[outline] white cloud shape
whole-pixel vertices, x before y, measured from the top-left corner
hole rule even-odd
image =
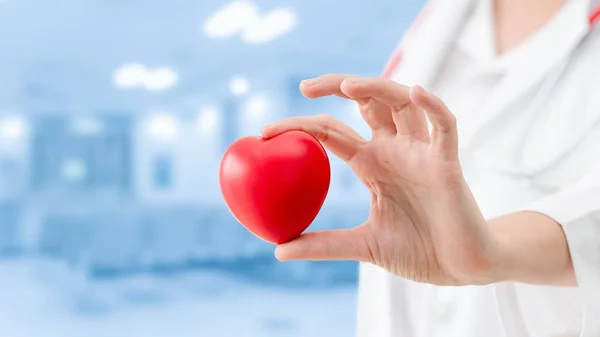
[[[261,16],[258,9],[252,2],[245,0],[233,2],[214,13],[205,21],[203,29],[205,35],[214,39],[220,39],[231,38],[235,36],[240,36],[243,42],[250,44],[262,44],[267,43],[286,34],[292,30],[297,24],[296,16],[291,10],[284,8],[275,9]]]
[[[243,32],[242,39],[245,42],[249,44],[259,44],[269,42],[291,31],[295,26],[297,24],[295,16],[289,9],[276,9],[261,18],[256,19],[250,24],[246,28]]]
[[[251,24],[259,15],[258,11],[255,5],[247,1],[237,1],[226,6],[214,13],[205,21],[204,28],[204,33],[208,36],[214,38],[229,38],[244,31],[245,27]]]
[[[172,69],[168,67],[160,67],[155,69],[151,69],[139,63],[134,63],[132,64],[127,64],[122,66],[115,71],[113,80],[116,86],[125,89],[144,88],[150,91],[163,91],[172,88],[178,81],[178,74]]]

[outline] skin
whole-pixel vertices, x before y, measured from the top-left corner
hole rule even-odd
[[[417,86],[410,88],[389,80],[333,74],[302,82],[301,91],[308,99],[334,95],[352,100],[358,104],[362,116],[372,130],[372,140],[364,139],[348,126],[328,115],[289,118],[263,128],[263,137],[268,138],[289,130],[302,130],[315,136],[327,149],[347,163],[371,193],[370,215],[365,223],[351,229],[307,233],[292,241],[278,246],[275,253],[278,260],[354,260],[376,264],[401,277],[418,282],[439,285],[481,285],[504,281],[513,281],[550,285],[576,285],[566,240],[560,225],[545,215],[532,212],[521,212],[490,220],[484,218],[463,176],[458,156],[458,137],[455,118],[441,100]],[[432,131],[428,132],[425,116],[431,121]]]
[[[333,74],[306,81],[301,84],[301,91],[308,99],[334,95],[357,102],[364,119],[372,129],[372,140],[366,141],[348,126],[328,115],[289,118],[264,128],[262,136],[269,138],[289,130],[302,130],[315,136],[329,150],[349,165],[371,193],[370,216],[366,222],[353,229],[308,233],[291,242],[278,246],[275,253],[278,260],[356,260],[376,264],[397,275],[414,281],[439,285],[479,285],[508,281],[545,285],[577,286],[565,235],[560,224],[544,214],[532,212],[519,212],[492,219],[484,219],[465,181],[458,158],[458,138],[455,118],[441,100],[419,87],[410,88],[388,80]],[[564,4],[567,0],[497,0],[493,2],[494,35],[497,54],[502,54],[518,46],[544,26]],[[426,115],[434,128],[428,133]]]
[[[567,1],[565,0],[497,0],[493,2],[496,50],[498,54],[502,54],[518,46],[545,25],[561,8]]]

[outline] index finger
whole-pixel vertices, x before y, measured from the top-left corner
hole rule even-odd
[[[341,90],[350,98],[358,101],[371,99],[391,111],[391,117],[396,129],[396,134],[404,136],[408,136],[423,141],[428,142],[430,138],[424,111],[418,107],[413,105],[410,95],[410,88],[391,80],[378,78],[354,78],[346,79],[341,85]]]
[[[308,98],[318,98],[333,95],[344,98],[349,98],[341,91],[340,86],[345,79],[355,78],[357,76],[346,74],[327,74],[316,78],[305,80],[300,83],[300,90],[303,95]]]
[[[306,132],[310,134],[322,143],[325,148],[344,161],[348,163],[358,151],[367,141],[349,126],[329,115],[319,115],[315,116],[292,117],[264,127],[261,132],[264,138],[271,138],[286,131],[297,130]]]
[[[361,115],[373,131],[374,135],[381,133],[396,134],[396,129],[390,109],[384,104],[378,101],[369,95],[359,96],[353,96],[345,91],[344,84],[354,79],[361,80],[357,76],[342,74],[329,74],[312,79],[303,81],[300,86],[302,93],[309,98],[317,98],[332,95],[356,101],[361,108]]]
[[[410,96],[410,87],[405,86],[391,80],[376,78],[346,78],[341,85],[342,92],[350,98],[356,100],[372,98],[393,109],[400,109],[411,103]]]

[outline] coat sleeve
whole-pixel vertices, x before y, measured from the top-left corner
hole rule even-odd
[[[600,336],[600,286],[600,167],[598,167],[576,183],[564,188],[561,192],[543,199],[527,208],[527,209],[547,215],[562,225],[567,239],[579,288],[582,294],[584,315],[583,331],[580,337],[593,337]]]

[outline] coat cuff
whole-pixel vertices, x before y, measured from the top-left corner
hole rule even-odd
[[[574,187],[543,200],[527,209],[541,213],[550,217],[562,225],[566,237],[572,260],[579,290],[582,295],[584,316],[582,333],[579,337],[595,337],[600,336],[600,291],[600,191],[597,186],[592,185],[584,190]]]

